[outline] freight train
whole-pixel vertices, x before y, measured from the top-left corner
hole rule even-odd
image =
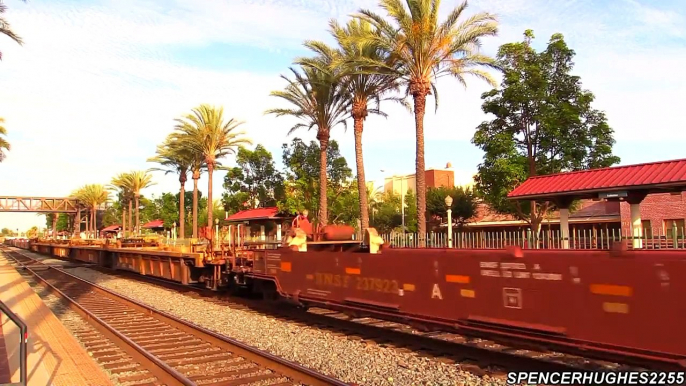
[[[364,240],[354,241],[351,227],[330,226],[314,236],[307,228],[295,229],[280,243],[245,243],[205,247],[204,251],[182,253],[141,248],[134,249],[115,246],[79,246],[16,241],[15,245],[45,254],[173,280],[189,285],[201,283],[211,288],[248,288],[270,299],[279,299],[304,307],[320,307],[342,311],[354,317],[368,316],[406,323],[423,330],[444,330],[509,342],[524,342],[551,349],[665,369],[686,367],[686,334],[682,331],[686,323],[686,251],[628,250],[619,243],[611,250],[557,250],[509,248],[505,249],[448,249],[388,248],[373,228],[367,229]]]

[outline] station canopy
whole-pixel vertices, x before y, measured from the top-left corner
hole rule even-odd
[[[260,220],[275,220],[284,218],[277,207],[268,207],[266,208],[260,208],[244,210],[236,213],[232,215],[225,219],[225,221],[234,222],[238,222]]]
[[[680,192],[686,190],[686,159],[631,165],[602,168],[531,177],[508,194],[507,198],[513,200],[553,200],[565,198],[574,199],[621,198],[628,197],[630,193],[648,194],[653,193]]]

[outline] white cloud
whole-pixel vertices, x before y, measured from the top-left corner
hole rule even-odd
[[[150,167],[143,161],[154,153],[155,145],[171,130],[174,118],[202,102],[224,105],[226,114],[247,121],[245,127],[253,141],[274,147],[288,140],[284,134],[293,121],[263,115],[263,111],[280,103],[268,93],[285,85],[277,74],[287,72],[287,68],[256,72],[247,66],[241,71],[222,71],[171,62],[170,50],[221,43],[265,48],[273,52],[294,52],[305,38],[327,39],[326,26],[329,18],[343,18],[361,7],[375,8],[376,0],[216,0],[179,1],[99,0],[90,5],[73,3],[63,0],[27,2],[9,1],[8,19],[26,43],[21,47],[6,39],[0,39],[4,58],[0,65],[0,116],[4,117],[13,149],[0,167],[1,194],[63,196],[79,185],[96,182],[105,183],[117,172]],[[533,28],[542,47],[553,32],[562,32],[577,53],[577,73],[597,97],[596,107],[606,111],[619,140],[640,140],[649,127],[652,139],[686,140],[678,113],[682,98],[676,93],[686,87],[686,74],[677,70],[686,60],[684,44],[664,48],[654,42],[683,37],[683,13],[661,10],[628,0],[610,9],[600,9],[591,1],[475,0],[469,9],[495,12],[502,22],[500,37],[486,41],[484,49],[493,54],[499,44],[520,39],[524,29]],[[433,110],[433,99],[429,99],[425,122],[427,139],[468,141],[475,127],[485,118],[480,109],[480,94],[489,88],[475,79],[465,91],[457,82],[445,79],[438,83],[441,104],[437,114]],[[414,139],[414,117],[397,106],[388,103],[383,106],[390,118],[369,117],[364,142],[371,147],[376,143],[411,143]],[[175,178],[160,175],[155,192],[177,190]],[[21,219],[0,213],[0,223],[36,221],[31,214]],[[351,147],[350,134],[337,129],[333,136]],[[454,165],[460,164],[459,155],[449,155]],[[443,1],[443,12],[457,2]],[[215,191],[220,191],[221,177],[215,178]],[[242,50],[235,48],[233,54],[240,58]],[[366,165],[369,170],[377,170],[379,165]],[[644,35],[651,32],[650,45]]]

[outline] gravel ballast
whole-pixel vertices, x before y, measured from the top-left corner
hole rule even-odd
[[[216,332],[230,337],[288,360],[294,361],[315,370],[344,381],[361,385],[398,385],[402,386],[421,385],[506,385],[504,380],[486,376],[480,377],[460,369],[457,364],[444,363],[436,359],[424,357],[357,340],[352,340],[312,327],[306,327],[287,321],[274,319],[267,316],[232,308],[228,305],[215,304],[183,295],[176,292],[146,283],[105,274],[85,268],[68,269],[74,275],[178,317]]]

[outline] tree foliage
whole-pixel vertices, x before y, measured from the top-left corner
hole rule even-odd
[[[24,44],[22,38],[13,31],[9,23],[2,15],[7,10],[7,6],[0,1],[0,34],[8,37],[13,40],[20,45]],[[0,61],[2,58],[2,52],[0,52]]]
[[[284,199],[284,191],[283,178],[276,167],[271,153],[261,145],[257,145],[253,151],[242,147],[238,151],[236,159],[238,166],[229,169],[225,177],[223,186],[225,190],[222,199],[224,209],[231,214],[246,209],[253,209],[259,207],[267,207],[276,206],[278,201]]]
[[[406,95],[413,96],[416,134],[416,171],[417,205],[419,209],[419,247],[425,246],[426,218],[426,198],[424,132],[424,119],[427,96],[433,94],[438,109],[438,97],[435,82],[439,77],[452,77],[466,87],[466,76],[471,75],[494,84],[490,74],[481,68],[493,66],[495,60],[479,52],[482,38],[497,35],[497,24],[495,16],[487,13],[479,13],[464,17],[467,6],[467,0],[448,12],[444,21],[439,21],[441,1],[413,0],[380,0],[380,5],[386,12],[386,18],[369,10],[361,10],[353,17],[370,22],[382,33],[370,33],[356,37],[359,45],[372,45],[389,54],[389,60],[377,61],[365,60],[363,66],[373,72],[390,73],[406,88]]]
[[[452,197],[453,201],[451,207],[452,212],[451,215],[453,223],[459,225],[466,223],[466,221],[475,215],[477,207],[477,200],[472,190],[459,187],[438,187],[427,189],[427,218],[438,218],[445,221],[447,214],[447,209],[445,201],[446,196]]]
[[[67,214],[63,213],[56,214],[54,213],[50,213],[45,215],[46,219],[46,227],[52,231],[53,221],[57,214],[57,223],[56,225],[57,231],[65,231],[69,230],[69,218]]]
[[[0,236],[7,237],[13,237],[17,236],[17,232],[14,231],[8,228],[2,228],[2,230],[0,230]]]
[[[472,142],[485,152],[483,163],[479,165],[476,186],[485,201],[500,212],[514,214],[529,222],[536,232],[551,204],[546,202],[520,204],[506,200],[507,193],[530,176],[609,166],[620,162],[619,158],[612,154],[613,130],[609,127],[604,113],[591,107],[594,97],[591,92],[583,89],[580,78],[571,74],[575,52],[567,46],[561,34],[553,34],[546,49],[539,53],[531,47],[534,32],[526,30],[524,41],[500,46],[497,59],[504,72],[504,79],[500,89],[494,89],[482,95],[484,112],[493,115],[493,119],[478,126]]]
[[[305,209],[313,214],[318,213],[320,170],[320,147],[314,140],[307,144],[298,138],[294,138],[290,144],[283,144],[282,161],[286,168],[285,174],[286,195],[278,204],[280,209],[291,213],[296,213]],[[359,209],[345,207],[348,203],[357,205],[356,194],[348,191],[354,186],[351,185],[352,173],[345,159],[340,153],[339,144],[333,139],[327,149],[327,165],[326,169],[328,177],[327,194],[331,209],[328,217],[332,220],[341,221],[342,218],[357,219],[359,215]],[[358,212],[357,216],[350,211]]]

